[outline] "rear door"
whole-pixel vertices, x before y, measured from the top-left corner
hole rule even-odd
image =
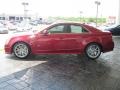
[[[66,34],[66,38],[65,41],[67,42],[66,47],[67,50],[72,50],[77,51],[82,49],[83,48],[82,44],[85,38],[87,38],[88,31],[83,28],[82,26],[74,24],[68,24],[67,28],[68,27],[67,29],[71,29],[69,30],[71,31],[67,30],[70,32]]]

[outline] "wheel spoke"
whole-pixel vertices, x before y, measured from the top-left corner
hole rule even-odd
[[[23,58],[27,56],[29,52],[28,49],[27,45],[26,45],[23,43],[19,43],[15,45],[14,50],[15,55],[20,58]]]
[[[95,44],[90,44],[92,45],[88,46],[87,51],[87,55],[91,58],[95,58],[99,56],[101,52],[101,51],[99,46]]]

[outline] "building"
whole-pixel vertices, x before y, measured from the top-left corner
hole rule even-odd
[[[0,21],[8,20],[9,21],[23,21],[24,20],[24,16],[22,15],[9,15],[1,14],[0,17]],[[27,19],[31,19],[30,15],[28,18],[27,16]]]

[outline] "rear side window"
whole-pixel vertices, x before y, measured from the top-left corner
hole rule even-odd
[[[71,25],[71,33],[82,33],[89,32],[86,30],[82,27],[78,25]]]

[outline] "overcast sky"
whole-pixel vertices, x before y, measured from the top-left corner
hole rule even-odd
[[[81,11],[84,13],[81,15],[85,16],[89,16],[88,17],[92,16],[95,17],[96,13],[96,6],[94,2],[96,1],[94,0],[1,0],[0,5],[0,14],[4,14],[2,13],[9,14],[21,14],[25,13],[23,11],[23,5],[20,3],[24,2],[24,1],[29,3],[29,5],[27,7],[28,11],[29,9],[28,14],[43,16],[80,16],[80,11]],[[118,0],[98,0],[102,3],[101,4],[99,7],[99,17],[104,16],[102,17],[107,16],[117,16],[118,6]]]

